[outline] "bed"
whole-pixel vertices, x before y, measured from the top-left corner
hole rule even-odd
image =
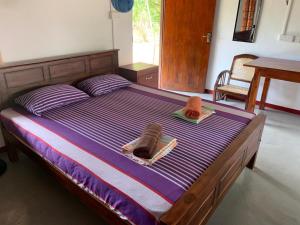
[[[76,195],[111,224],[205,224],[231,185],[245,167],[253,168],[257,154],[266,116],[253,114],[231,107],[206,101],[204,105],[215,110],[214,114],[198,125],[190,124],[169,115],[185,105],[187,97],[134,84],[129,87],[118,90],[108,94],[52,110],[39,117],[11,104],[11,99],[27,91],[47,84],[64,83],[74,83],[87,77],[100,74],[117,73],[118,65],[118,50],[100,52],[93,52],[8,64],[0,66],[1,92],[1,117],[3,133],[9,146],[8,151],[9,157],[13,162],[18,160],[17,147],[47,168],[68,190]],[[178,146],[170,153],[151,166],[142,166],[123,155],[120,147],[137,137],[148,122],[158,122],[163,125],[165,133],[178,139]]]

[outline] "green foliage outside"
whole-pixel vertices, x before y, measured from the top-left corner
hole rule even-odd
[[[160,26],[161,4],[161,0],[135,0],[134,2],[133,13],[133,26],[134,38],[134,42],[148,42],[157,41],[159,40],[160,30]]]

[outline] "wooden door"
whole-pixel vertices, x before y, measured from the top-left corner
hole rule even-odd
[[[206,77],[209,59],[211,36],[213,28],[214,15],[215,11],[216,0],[163,0],[163,10],[161,56],[161,88],[171,90],[195,92],[204,92],[205,88]]]

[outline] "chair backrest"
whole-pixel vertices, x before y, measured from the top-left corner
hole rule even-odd
[[[234,57],[231,68],[231,74],[230,79],[242,81],[251,83],[252,80],[255,72],[255,68],[244,66],[244,64],[249,62],[253,60],[258,58],[257,56],[248,54],[241,54],[243,55],[238,55]]]

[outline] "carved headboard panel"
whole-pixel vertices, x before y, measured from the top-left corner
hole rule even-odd
[[[0,109],[8,107],[12,99],[25,92],[42,86],[60,83],[74,83],[90,76],[111,73],[117,73],[118,67],[118,50],[110,50],[106,51],[87,52],[69,55],[51,57],[17,62],[2,64],[0,64]]]

